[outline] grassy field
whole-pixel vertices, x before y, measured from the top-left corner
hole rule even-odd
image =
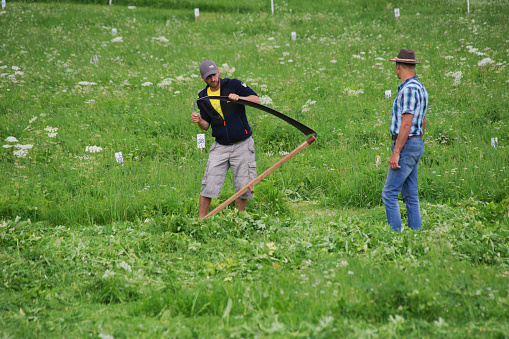
[[[0,13],[0,169],[0,337],[168,337],[172,338],[415,337],[483,337],[504,338],[509,336],[509,151],[508,1],[470,1],[470,14],[464,1],[276,1],[274,16],[269,1],[112,1],[82,1],[70,2],[9,2]],[[196,149],[196,134],[201,132],[190,120],[194,98],[204,86],[197,67],[205,58],[217,61],[223,76],[241,78],[269,105],[318,131],[318,140],[254,188],[256,196],[241,215],[231,207],[206,221],[197,220],[199,192],[208,154]],[[423,227],[420,232],[391,233],[380,197],[390,155],[389,125],[392,102],[399,83],[390,59],[403,47],[415,49],[418,61],[417,74],[430,95],[424,157],[421,161],[419,182]],[[289,125],[265,113],[248,108],[248,117],[254,131],[259,174],[307,138]],[[229,177],[220,198],[213,201],[213,208],[235,192]],[[115,161],[116,152],[123,152],[123,166]],[[194,8],[200,8],[199,20],[194,19]],[[214,140],[206,133],[207,149]],[[385,99],[385,90],[392,90],[391,99]],[[401,16],[394,18],[394,9],[399,7]]]

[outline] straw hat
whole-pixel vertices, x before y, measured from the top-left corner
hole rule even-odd
[[[398,56],[393,59],[389,60],[392,61],[399,63],[412,64],[421,64],[421,62],[417,62],[415,59],[415,54],[413,50],[411,49],[404,49],[402,48],[399,53]]]

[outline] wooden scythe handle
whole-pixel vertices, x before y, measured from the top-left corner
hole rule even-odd
[[[260,182],[271,173],[293,157],[301,151],[310,144],[316,140],[316,136],[310,136],[307,140],[281,159],[276,163],[269,168],[264,172],[254,179],[241,189],[213,210],[207,214],[204,218],[205,219],[216,214],[249,190],[253,190],[254,185]]]

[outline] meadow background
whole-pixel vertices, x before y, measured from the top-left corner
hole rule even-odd
[[[0,335],[4,337],[285,337],[509,337],[509,226],[508,137],[509,55],[508,0],[470,1],[470,14],[464,1],[275,1],[275,12],[272,16],[269,1],[186,0],[180,1],[95,1],[10,1],[0,12],[0,182]],[[204,86],[197,67],[205,59],[215,60],[224,76],[240,78],[255,90],[266,104],[316,129],[318,140],[255,187],[256,196],[241,215],[231,207],[204,222],[197,219],[199,192],[208,154],[196,149],[197,126],[189,121],[195,96]],[[399,81],[390,60],[402,47],[416,50],[418,77],[428,90],[430,103],[419,187],[423,224],[422,231],[393,234],[386,222],[381,196],[390,154],[389,120]],[[254,131],[259,174],[307,138],[291,126],[263,112],[248,108],[248,117]],[[230,177],[214,207],[234,193]],[[123,166],[115,161],[115,152],[123,152]],[[194,19],[194,8],[200,8],[199,20]],[[394,18],[394,8],[400,8],[400,18]],[[385,90],[392,90],[392,98],[385,99]],[[207,148],[214,142],[207,132]]]

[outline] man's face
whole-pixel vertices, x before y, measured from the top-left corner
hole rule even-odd
[[[212,90],[216,90],[219,89],[220,85],[219,76],[219,71],[218,73],[210,75],[206,78],[202,78],[210,87]]]

